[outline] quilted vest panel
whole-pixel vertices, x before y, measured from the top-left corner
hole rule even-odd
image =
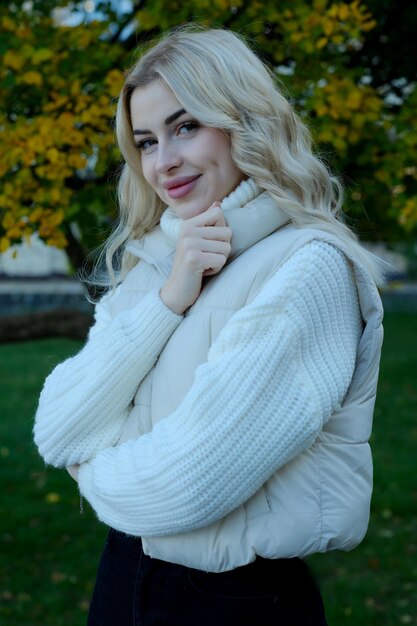
[[[285,226],[249,248],[225,267],[219,275],[208,279],[197,301],[187,312],[183,320],[169,340],[155,366],[139,386],[131,413],[121,436],[120,443],[150,431],[155,424],[175,410],[192,385],[197,367],[206,361],[210,347],[233,314],[252,300],[264,284],[297,249],[315,239],[326,241],[341,249],[352,262],[364,324],[353,380],[343,405],[328,421],[313,446],[282,468],[247,502],[222,519],[204,528],[174,536],[143,538],[144,552],[153,557],[207,571],[217,572],[229,570],[253,561],[257,555],[267,558],[305,556],[311,553],[333,549],[352,549],[361,541],[367,529],[372,485],[372,461],[368,441],[371,430],[382,341],[382,307],[375,284],[351,253],[338,239],[321,231]],[[112,313],[134,307],[143,292],[162,286],[166,279],[166,271],[162,272],[148,261],[141,260],[123,283]]]

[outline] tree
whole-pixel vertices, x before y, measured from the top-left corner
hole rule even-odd
[[[348,182],[347,213],[367,238],[397,239],[415,231],[417,223],[417,127],[416,123],[417,93],[411,68],[383,62],[388,26],[385,13],[372,12],[359,0],[344,2],[325,0],[283,0],[278,4],[272,0],[172,0],[169,12],[163,0],[135,0],[129,12],[117,16],[112,1],[96,2],[96,18],[67,2],[56,3],[49,0],[7,3],[0,10],[1,41],[0,100],[3,147],[0,164],[0,252],[36,231],[47,244],[66,247],[74,266],[79,267],[88,252],[104,239],[115,213],[114,185],[120,163],[112,129],[115,101],[123,81],[123,70],[133,61],[136,47],[168,28],[191,20],[235,29],[247,35],[263,58],[275,67],[292,100],[311,127],[321,152]],[[66,25],[56,18],[57,5],[82,19],[78,25]],[[391,1],[384,0],[385,11],[392,11]],[[416,19],[417,10],[409,13],[409,20]]]
[[[36,231],[46,243],[60,247],[67,247],[75,265],[80,264],[90,246],[94,244],[109,216],[108,173],[116,162],[113,133],[111,128],[112,104],[122,83],[122,73],[123,51],[117,44],[111,45],[102,36],[107,24],[98,22],[76,27],[58,25],[51,16],[35,11],[27,12],[21,10],[2,15],[2,67],[1,80],[3,155],[0,161],[2,226],[4,230],[0,245],[2,252],[12,242],[16,242]]]

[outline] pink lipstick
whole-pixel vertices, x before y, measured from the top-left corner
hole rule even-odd
[[[163,185],[167,192],[170,198],[175,199],[181,198],[190,192],[196,185],[200,175],[189,177],[179,177],[175,179],[165,182]]]

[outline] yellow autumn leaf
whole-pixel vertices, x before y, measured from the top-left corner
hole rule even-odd
[[[73,127],[65,131],[65,143],[71,146],[84,146],[86,142],[87,138],[82,131],[78,130]]]
[[[346,21],[349,17],[349,10],[348,6],[344,3],[341,3],[338,8],[338,13],[339,17],[342,21]]]
[[[43,107],[43,111],[48,112],[53,111],[62,107],[68,103],[69,101],[68,97],[61,94],[55,93],[50,93],[50,101]]]
[[[20,157],[23,164],[27,167],[31,165],[35,160],[35,154],[29,150],[26,150],[22,152],[21,157]]]
[[[368,97],[366,101],[366,105],[369,110],[375,113],[379,114],[380,111],[382,107],[382,102],[380,98],[376,97]]]
[[[329,107],[329,113],[331,117],[335,120],[337,120],[341,117],[339,105],[334,102],[332,106]]]
[[[328,109],[326,105],[322,104],[318,104],[315,108],[318,116],[323,116],[327,114],[328,113]]]
[[[7,212],[4,216],[2,220],[2,225],[5,230],[7,230],[13,226],[14,226],[15,222],[15,218],[13,216],[11,212]]]
[[[51,237],[48,237],[46,241],[47,245],[53,246],[57,248],[61,249],[65,248],[67,244],[67,240],[64,234],[60,231],[55,231]]]
[[[363,114],[359,113],[354,115],[353,116],[351,122],[352,127],[357,130],[363,129],[362,128],[366,122],[366,118]]]
[[[49,196],[50,200],[52,203],[56,203],[61,200],[62,194],[61,190],[56,187],[53,187],[50,192]]]
[[[42,218],[43,214],[43,210],[39,208],[38,208],[34,210],[29,214],[29,221],[33,223],[35,223],[39,221]]]
[[[345,102],[347,107],[354,110],[360,108],[362,97],[361,93],[357,90],[355,91],[351,91],[348,95]]]
[[[34,49],[33,46],[28,43],[25,43],[19,47],[19,51],[22,56],[26,61],[30,61],[34,53]]]
[[[404,226],[406,230],[410,231],[414,228],[417,223],[417,197],[413,196],[407,200],[403,207],[400,208],[400,213],[398,217],[399,223]]]
[[[124,80],[124,75],[121,71],[113,69],[107,75],[104,81],[106,85],[111,96],[114,97],[118,96],[122,87]]]
[[[36,153],[42,153],[45,149],[45,140],[39,135],[34,135],[27,140],[27,145],[28,149]]]
[[[23,66],[25,62],[24,58],[13,50],[7,50],[3,57],[3,63],[5,66],[17,71],[19,71]]]
[[[62,222],[64,218],[64,212],[61,210],[57,210],[49,215],[46,219],[47,223],[51,226],[56,226],[62,223]]]
[[[377,24],[377,21],[372,19],[362,24],[362,27],[365,32],[369,31],[375,28]]]
[[[37,50],[33,54],[32,58],[32,62],[35,66],[47,60],[51,59],[54,55],[53,51],[47,48],[41,48]]]
[[[76,96],[81,93],[81,84],[80,80],[74,80],[71,82],[70,91],[71,96]]]
[[[14,227],[9,228],[6,232],[6,237],[9,239],[20,239],[22,233],[20,227],[17,225],[12,226]]]
[[[46,151],[46,156],[50,163],[57,163],[60,157],[60,154],[56,148],[51,148]]]
[[[341,34],[337,34],[332,37],[332,42],[337,45],[339,45],[343,43],[344,42],[344,38]]]
[[[11,244],[10,240],[6,237],[2,236],[1,238],[0,236],[0,253],[4,253],[5,252],[10,248]]]
[[[290,38],[291,42],[295,43],[296,44],[303,40],[305,38],[305,34],[303,33],[297,32],[293,32],[295,33],[291,33]]]
[[[320,16],[316,13],[311,13],[304,22],[306,27],[308,27],[310,30],[319,24],[320,24]]]
[[[48,223],[49,222],[43,221],[39,228],[39,233],[40,237],[45,238],[50,237],[52,233],[53,229],[53,227]]]
[[[346,148],[346,141],[342,138],[336,135],[333,135],[332,142],[333,145],[336,149],[342,153],[345,152]]]
[[[0,194],[0,206],[1,206],[3,210],[7,208],[13,208],[13,202],[11,202],[10,197],[9,197],[6,192],[5,194]]]
[[[338,19],[339,11],[339,3],[333,2],[330,6],[326,14],[334,19]]]
[[[58,121],[64,130],[70,130],[73,128],[74,122],[74,116],[72,113],[68,112],[64,112],[59,116]]]
[[[43,82],[43,80],[42,76],[39,72],[33,71],[29,71],[25,73],[24,73],[21,78],[21,82],[22,82],[29,85],[41,86]]]
[[[5,16],[2,19],[2,28],[5,30],[12,32],[16,30],[16,26],[15,24],[9,17]]]
[[[323,22],[323,31],[326,36],[329,37],[333,34],[335,29],[333,20],[328,19],[324,19]]]
[[[77,169],[82,169],[85,167],[86,163],[86,158],[79,154],[70,154],[68,157],[67,162],[69,166],[74,168]]]
[[[316,48],[320,50],[326,46],[328,42],[328,38],[326,37],[320,37],[316,43]]]
[[[319,140],[325,143],[327,143],[331,142],[333,135],[332,131],[330,129],[326,128],[319,133]]]

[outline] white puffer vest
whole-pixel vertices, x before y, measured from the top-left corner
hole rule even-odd
[[[157,422],[174,411],[192,385],[196,368],[207,359],[209,349],[229,319],[256,296],[264,284],[297,249],[314,239],[326,241],[342,250],[352,262],[364,324],[364,331],[359,345],[356,368],[349,391],[341,409],[334,413],[312,446],[273,475],[253,497],[221,520],[207,527],[174,536],[143,538],[144,552],[153,557],[210,572],[226,571],[251,562],[259,555],[266,558],[294,557],[336,549],[350,550],[362,540],[368,525],[372,483],[372,461],[368,441],[371,431],[382,341],[382,306],[375,283],[343,244],[338,239],[319,230],[297,228],[290,224],[267,193],[262,193],[243,206],[225,210],[226,220],[233,232],[231,257],[221,273],[207,281],[197,301],[188,311],[168,342],[155,366],[139,386],[131,413],[119,442],[150,432]],[[113,306],[113,314],[134,306],[142,294],[164,283],[169,274],[176,244],[158,227],[140,241],[130,242],[128,250],[142,259],[127,277]]]

